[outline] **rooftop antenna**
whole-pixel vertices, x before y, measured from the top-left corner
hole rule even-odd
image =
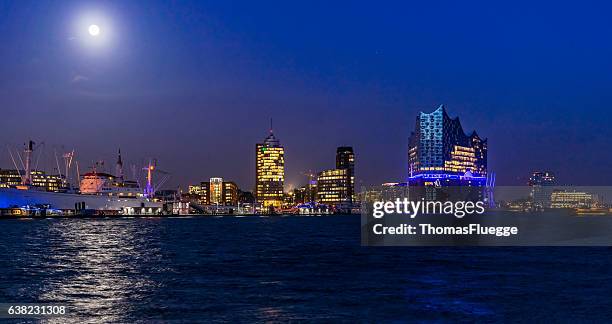
[[[274,119],[270,118],[270,133],[273,133],[273,120]]]

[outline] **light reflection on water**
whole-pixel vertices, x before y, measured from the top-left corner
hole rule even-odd
[[[128,320],[125,314],[134,314],[137,303],[145,302],[152,297],[157,289],[163,289],[160,283],[149,279],[150,271],[159,270],[162,257],[159,245],[155,243],[160,231],[157,226],[144,226],[140,223],[127,220],[48,220],[49,226],[34,235],[26,237],[30,261],[26,270],[40,272],[43,276],[51,270],[55,275],[45,277],[37,293],[39,302],[70,303],[73,319],[85,319],[94,314],[99,315],[95,320],[101,322],[124,322]],[[162,269],[167,272],[172,269]]]
[[[65,303],[73,305],[72,317],[53,319],[50,323],[111,322],[125,323],[165,321],[176,322],[290,322],[294,321],[347,322],[464,321],[493,322],[513,318],[560,322],[608,322],[612,315],[612,301],[609,297],[612,286],[612,255],[609,248],[374,248],[359,246],[360,217],[332,216],[328,217],[115,218],[107,219],[0,220],[3,235],[0,247],[0,302],[43,303]]]

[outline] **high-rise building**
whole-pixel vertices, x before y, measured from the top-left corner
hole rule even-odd
[[[257,200],[265,208],[281,208],[283,202],[284,192],[284,168],[285,164],[284,157],[284,149],[280,144],[279,140],[274,135],[271,128],[270,133],[263,142],[256,144],[256,174],[255,195]]]
[[[348,171],[347,175],[348,179],[347,195],[350,200],[350,202],[354,202],[356,200],[355,191],[355,157],[353,148],[344,146],[345,147],[338,147],[336,155],[336,169],[347,169]]]
[[[445,108],[442,104],[434,111],[430,113],[421,112],[417,117],[415,131],[410,135],[408,156],[409,162],[409,184],[419,186],[486,186],[487,166],[487,140],[480,138],[474,130],[469,136],[465,134],[458,118],[451,119],[448,115]]]
[[[532,173],[528,183],[531,188],[531,192],[532,206],[537,209],[546,208],[551,208],[551,196],[553,192],[553,187],[556,183],[555,182],[555,177],[553,173],[548,171],[537,171]]]
[[[336,206],[339,205],[350,205],[355,201],[355,197],[354,182],[355,184],[354,169],[355,159],[354,152],[352,147],[338,147],[336,155],[336,169],[327,170],[320,172],[317,178],[317,185],[316,190],[317,202],[324,204]]]
[[[210,203],[213,204],[222,204],[223,202],[223,179],[221,178],[210,178],[209,186],[210,190]]]

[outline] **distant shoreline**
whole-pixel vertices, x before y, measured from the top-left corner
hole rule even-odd
[[[295,214],[257,214],[241,215],[221,214],[217,215],[205,214],[195,214],[183,215],[173,214],[171,215],[67,215],[57,216],[53,215],[45,216],[4,216],[0,217],[0,220],[29,219],[111,219],[142,218],[221,218],[225,217],[242,218],[275,217],[319,217],[342,216],[362,216],[359,214],[323,214],[317,215]]]

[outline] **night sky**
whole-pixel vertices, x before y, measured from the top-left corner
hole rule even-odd
[[[159,159],[159,167],[172,173],[170,187],[183,186],[217,176],[237,182],[241,188],[251,190],[254,183],[255,144],[267,136],[271,116],[276,134],[286,149],[286,188],[306,183],[305,171],[334,168],[336,146],[349,145],[355,147],[357,181],[366,185],[407,179],[407,145],[418,112],[445,104],[451,117],[459,116],[466,131],[474,129],[489,140],[489,169],[497,174],[498,184],[525,184],[532,169],[547,169],[556,173],[561,184],[606,185],[612,183],[611,109],[612,95],[612,6],[603,2],[510,2],[502,3],[449,1],[390,2],[190,1],[82,1],[0,1],[0,168],[12,168],[5,146],[20,147],[27,138],[45,142],[44,166],[51,171],[54,166],[53,151],[75,148],[83,170],[96,159],[113,163],[119,146],[128,162],[140,164],[152,157]],[[99,24],[102,32],[96,40],[86,33],[88,24]]]

